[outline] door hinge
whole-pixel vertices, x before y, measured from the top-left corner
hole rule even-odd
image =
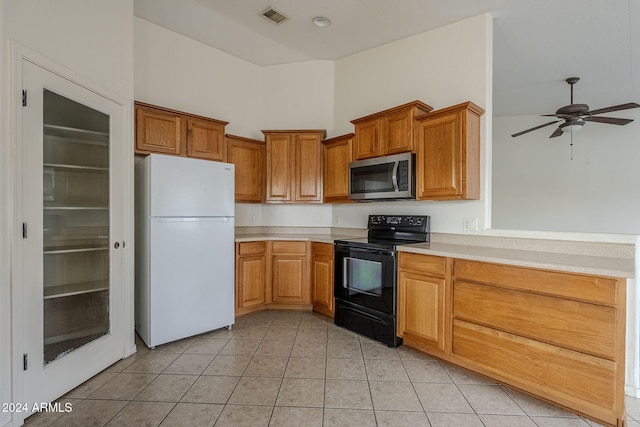
[[[23,354],[23,369],[25,372],[28,368],[28,354],[24,353],[26,354]]]
[[[22,235],[23,239],[26,239],[27,237],[27,224],[28,223],[24,222],[22,224]]]
[[[22,90],[22,106],[25,107],[27,106],[27,90]]]

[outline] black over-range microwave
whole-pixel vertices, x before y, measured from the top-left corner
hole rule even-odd
[[[356,161],[349,163],[349,198],[355,201],[363,201],[391,199],[415,199],[415,156],[412,152],[380,157]]]

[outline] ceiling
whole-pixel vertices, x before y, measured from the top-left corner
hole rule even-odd
[[[319,59],[332,60],[484,13],[490,13],[494,18],[494,66],[493,111],[496,116],[552,113],[561,106],[569,103],[569,88],[563,79],[578,75],[582,80],[575,86],[574,101],[588,104],[594,109],[627,102],[640,102],[640,2],[636,0],[450,0],[325,0],[321,1],[303,0],[134,0],[134,15],[259,65],[271,65]],[[289,21],[276,25],[261,17],[260,13],[269,6],[289,17]],[[317,16],[327,17],[333,24],[324,28],[313,26],[311,19]]]

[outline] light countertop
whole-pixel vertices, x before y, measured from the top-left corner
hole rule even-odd
[[[491,247],[449,244],[433,242],[399,246],[399,251],[464,259],[536,268],[627,278],[633,278],[635,274],[635,263],[633,258],[624,258],[539,251],[521,250]]]
[[[461,235],[444,235],[432,234],[431,242],[398,246],[399,252],[407,252],[527,267],[624,278],[635,278],[635,260],[633,256],[633,245],[612,245],[586,242],[556,241],[548,241],[541,239],[508,239],[497,237],[472,237]],[[236,234],[235,242],[245,242],[267,240],[290,240],[307,241],[332,244],[337,239],[363,237],[362,230],[352,229],[350,233],[337,229],[311,229],[289,230],[280,233],[278,229],[264,230],[254,233],[249,230]]]

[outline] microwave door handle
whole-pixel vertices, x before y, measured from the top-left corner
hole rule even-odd
[[[399,163],[397,160],[395,163],[394,161],[394,165],[392,173],[392,182],[395,192],[397,192],[399,191],[397,175]]]

